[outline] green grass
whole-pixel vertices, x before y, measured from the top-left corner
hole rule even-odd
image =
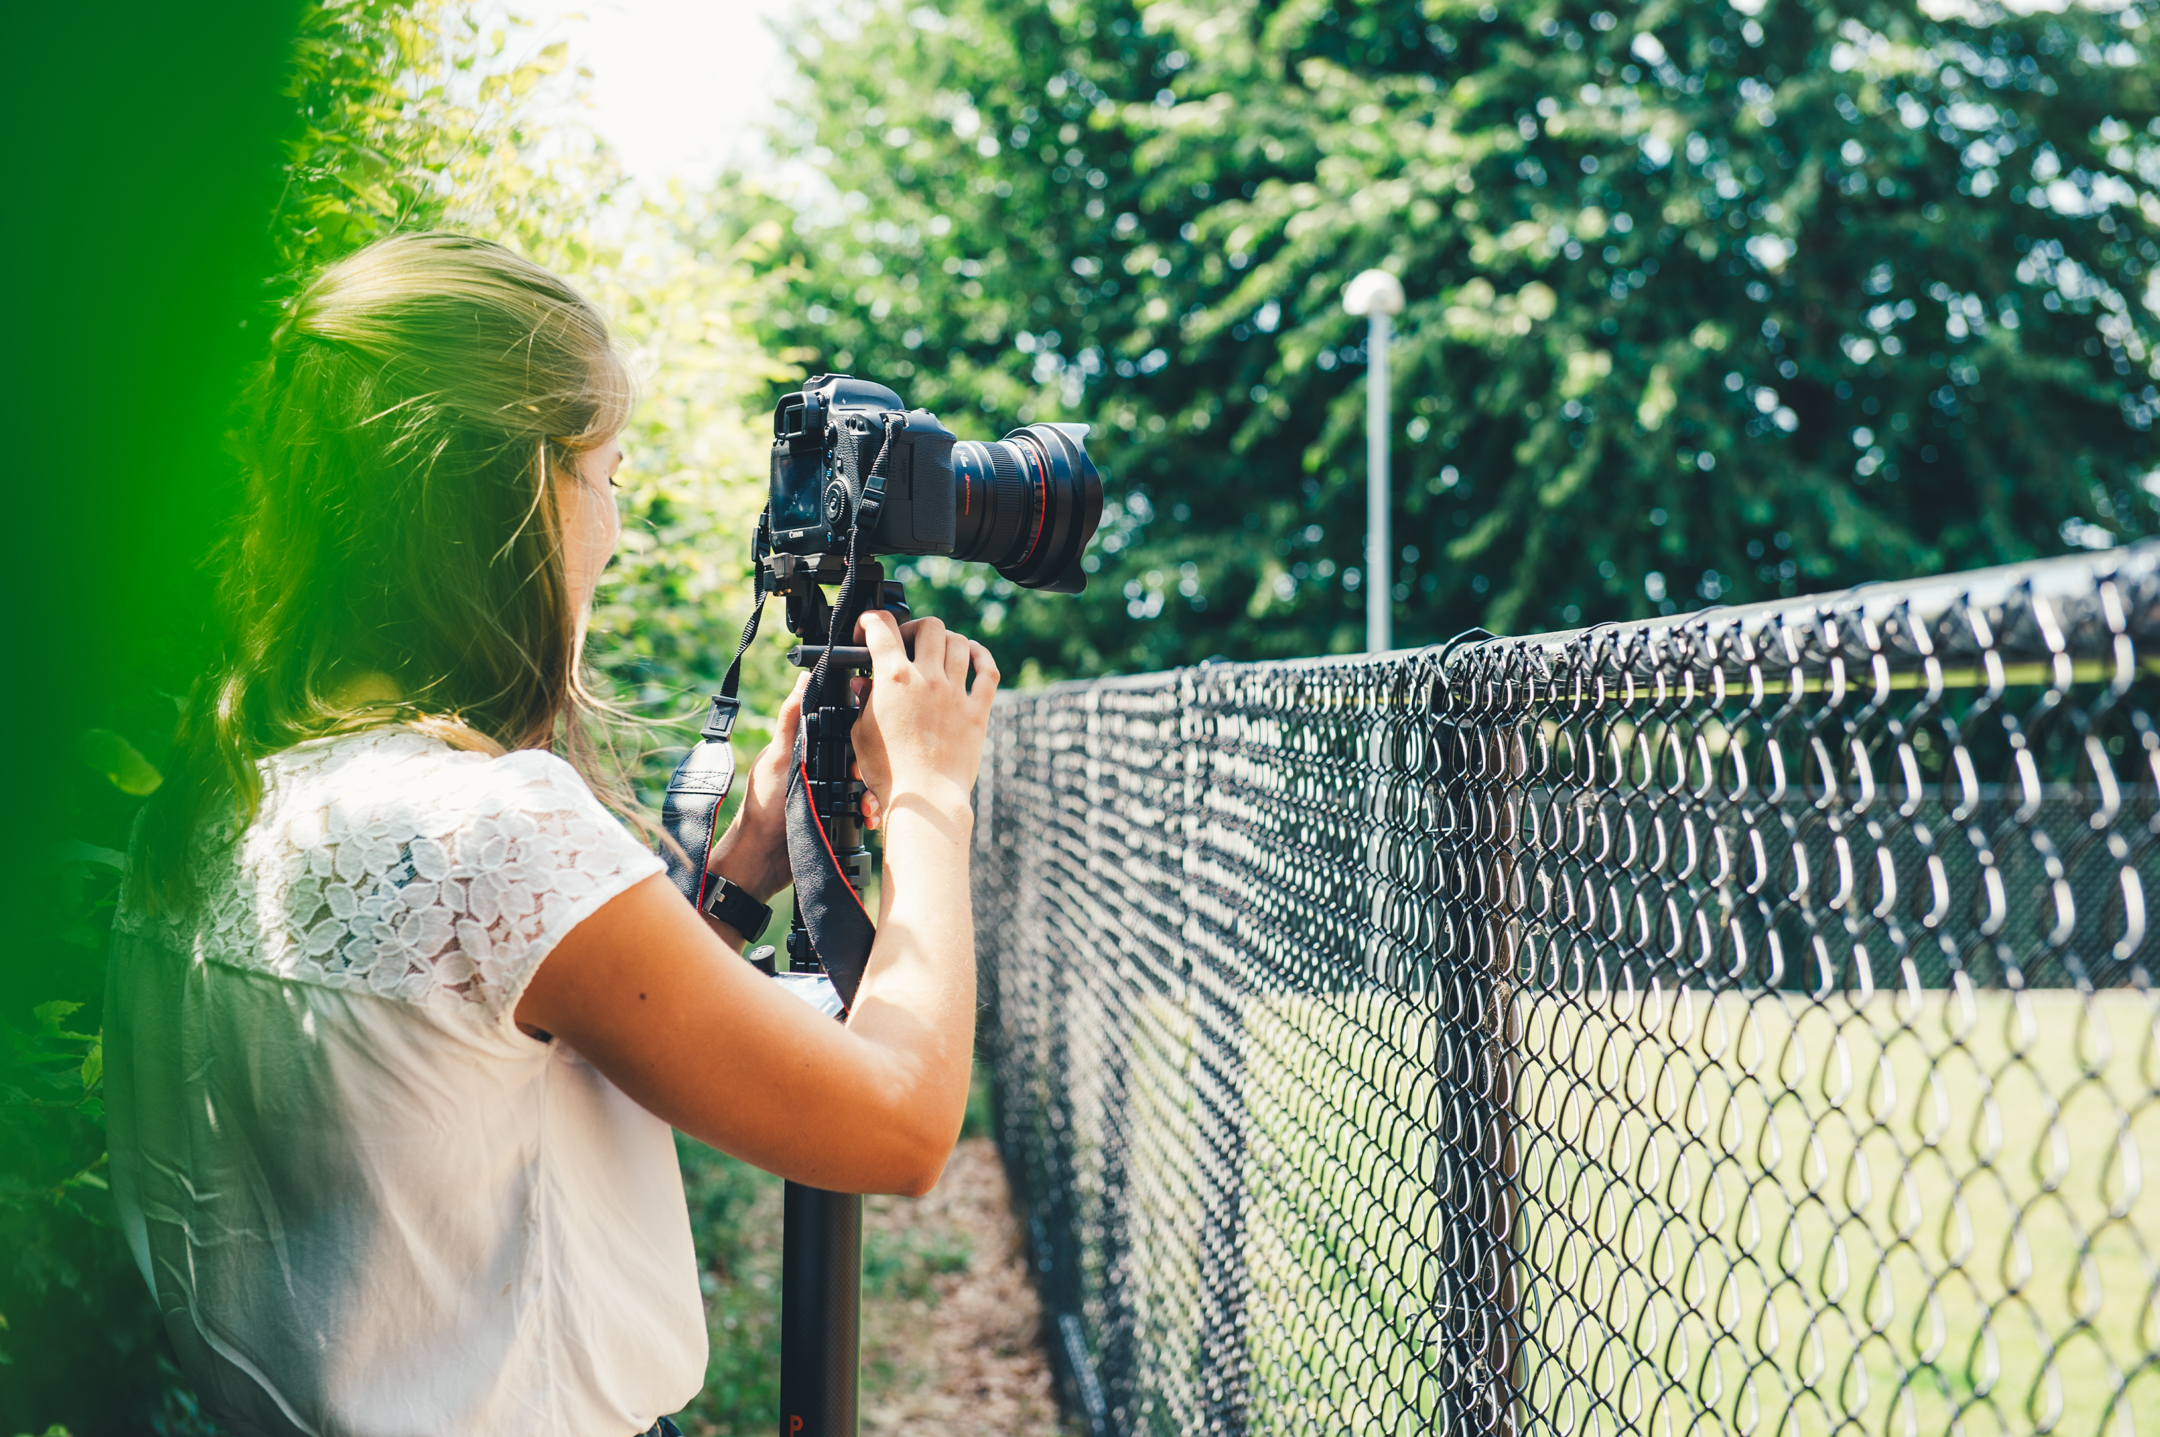
[[[1433,1430],[1440,1408],[1438,1364],[1425,1338],[1440,1272],[1431,1250],[1441,1221],[1432,1182],[1438,1159],[1432,1030],[1420,1010],[1376,995],[1277,999],[1247,1010],[1245,1097],[1249,1109],[1245,1256],[1252,1289],[1245,1313],[1252,1373],[1250,1409],[1254,1433],[1422,1434]]]
[[[2160,1157],[2154,1005],[2133,995],[1935,993],[1859,1003],[1725,1000],[1621,1016],[1555,1003],[1525,1009],[1526,1177],[1538,1195],[1525,1211],[1535,1306],[1525,1373],[1533,1398],[1589,1400],[1585,1385],[1562,1374],[1600,1340],[1628,1358],[1637,1384],[1608,1409],[1629,1426],[1679,1431],[1697,1411],[1717,1413],[1729,1427],[1812,1435],[1851,1424],[1864,1431],[2130,1432],[2117,1389],[2155,1350],[2154,1284],[2160,1280],[2160,1196],[2139,1181],[2133,1153]],[[1597,1272],[1613,1247],[1646,1255],[1667,1280],[1636,1298],[1631,1322],[1618,1321],[1622,1298]],[[1692,1263],[1660,1246],[1660,1220],[1688,1212],[1717,1240]],[[2160,1405],[2160,1373],[2149,1371],[2126,1400]]]
[[[2160,1164],[2160,1006],[2132,994],[1928,994],[1816,1005],[1784,995],[1538,998],[1516,1003],[1514,1276],[1522,1322],[1512,1364],[1521,1431],[1620,1433],[2127,1433],[2160,1413],[2160,1193],[2137,1163]],[[1431,1336],[1450,1201],[1435,1193],[1444,1120],[1430,1018],[1410,1005],[1361,996],[1276,999],[1248,1008],[1243,1095],[1249,1109],[1244,1255],[1252,1286],[1244,1316],[1255,1432],[1422,1433],[1438,1419],[1447,1375]],[[1194,1161],[1174,1158],[1152,1178],[1153,1233],[1176,1237],[1176,1195]],[[1190,1276],[1172,1252],[1132,1278],[1164,1312]],[[1173,1152],[1190,1114],[1137,1112],[1134,1142]],[[1182,1035],[1166,1024],[1164,1067]]]
[[[679,1134],[677,1140],[700,1264],[710,1343],[705,1385],[690,1409],[676,1418],[686,1431],[701,1437],[772,1432],[779,1412],[779,1300],[781,1261],[781,1180]]]

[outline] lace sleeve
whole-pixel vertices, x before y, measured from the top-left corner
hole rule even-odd
[[[535,970],[564,935],[611,898],[664,868],[600,803],[573,768],[547,752],[520,751],[498,758],[450,751],[436,739],[386,728],[298,746],[265,760],[264,808],[243,835],[214,824],[198,837],[197,864],[203,879],[200,900],[146,924],[176,950],[298,981],[466,1013],[505,1037],[517,1038],[513,1012]]]
[[[492,1023],[506,1028],[533,973],[561,938],[599,907],[634,884],[664,869],[660,860],[636,841],[568,764],[548,753],[521,751],[484,764],[446,814],[447,830],[418,835],[410,844],[410,881],[402,888],[402,906],[418,918],[409,957],[433,970],[431,986],[453,990],[480,1007]],[[430,961],[424,951],[431,936],[449,939]]]

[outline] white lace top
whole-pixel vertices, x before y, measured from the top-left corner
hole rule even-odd
[[[125,1227],[191,1380],[234,1434],[628,1437],[686,1404],[703,1382],[707,1334],[672,1133],[566,1047],[525,1037],[512,1016],[526,984],[557,941],[604,902],[661,869],[561,759],[528,750],[492,759],[401,729],[303,744],[264,762],[264,806],[236,845],[206,838],[204,897],[192,913],[154,921],[124,909],[116,925],[106,1024],[112,1182]]]

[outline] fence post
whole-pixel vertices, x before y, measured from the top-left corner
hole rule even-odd
[[[1526,895],[1518,846],[1523,838],[1522,812],[1532,763],[1524,724],[1533,721],[1516,689],[1517,674],[1503,669],[1496,728],[1498,772],[1487,777],[1503,791],[1501,801],[1490,805],[1497,822],[1492,838],[1493,895],[1486,928],[1488,957],[1483,967],[1489,986],[1485,1069],[1487,1133],[1485,1280],[1490,1294],[1483,1339],[1491,1429],[1501,1437],[1515,1437],[1519,1421],[1521,1342],[1516,1259],[1519,1161],[1515,1128],[1520,1035],[1516,983],[1523,934],[1521,915]]]
[[[1434,1296],[1433,1323],[1442,1340],[1446,1430],[1511,1437],[1519,1430],[1520,1299],[1515,1269],[1518,1160],[1515,1131],[1517,1017],[1513,975],[1520,939],[1521,882],[1517,853],[1529,760],[1512,686],[1494,678],[1475,649],[1435,661],[1421,695],[1438,749],[1431,781],[1440,793],[1441,907],[1452,907],[1451,921],[1435,922],[1434,986],[1436,1130],[1443,1141],[1434,1179],[1450,1260]],[[1452,676],[1448,660],[1460,658],[1461,683]]]
[[[1198,1431],[1214,1437],[1241,1437],[1247,1428],[1250,1367],[1245,1323],[1250,1281],[1246,1258],[1246,1004],[1254,999],[1212,940],[1198,897],[1206,875],[1207,795],[1219,710],[1227,706],[1221,678],[1204,666],[1183,671],[1180,687],[1183,737],[1185,856],[1184,925],[1192,1048],[1188,1066],[1193,1107],[1208,1147],[1208,1198],[1201,1234],[1201,1338],[1198,1349],[1206,1370],[1195,1375],[1200,1403]],[[1216,900],[1235,903],[1239,895],[1226,893]]]

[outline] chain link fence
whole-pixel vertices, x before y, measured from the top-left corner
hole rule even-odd
[[[2150,1433],[2160,1429],[2160,1198],[2143,1166],[2160,1158],[2160,1007],[2146,899],[2160,888],[2160,549],[2144,548],[1742,609],[1372,658],[1228,665],[1060,686],[1001,699],[979,800],[976,913],[999,1128],[1072,1411],[1092,1434]]]

